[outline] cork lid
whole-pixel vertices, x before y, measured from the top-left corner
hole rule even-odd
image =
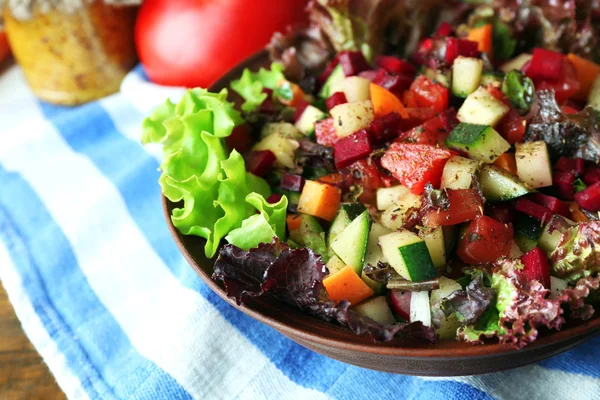
[[[32,17],[33,8],[37,6],[42,13],[52,10],[58,10],[67,13],[71,13],[79,8],[97,1],[102,1],[106,4],[128,6],[141,4],[144,0],[0,0],[0,11],[6,6],[13,17],[20,20],[26,20]],[[0,24],[2,22],[0,17]]]

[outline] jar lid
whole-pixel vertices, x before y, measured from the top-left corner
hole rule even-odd
[[[65,13],[71,13],[84,6],[94,2],[97,0],[0,0],[0,12],[5,6],[14,18],[20,20],[26,20],[31,18],[33,14],[33,8],[37,6],[40,12],[45,13],[51,10],[58,10]],[[144,0],[100,0],[107,4],[125,6],[140,5]],[[0,17],[0,27],[2,22]]]

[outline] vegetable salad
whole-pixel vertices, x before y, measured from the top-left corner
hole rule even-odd
[[[600,66],[580,52],[562,53],[544,43],[524,43],[523,32],[504,19],[498,8],[471,6],[458,23],[439,22],[435,31],[421,37],[408,58],[390,48],[376,48],[360,34],[363,22],[346,3],[322,1],[311,3],[311,13],[333,25],[320,31],[322,40],[329,35],[327,54],[318,53],[326,62],[273,63],[270,68],[244,72],[230,87],[241,99],[239,111],[227,98],[227,90],[217,94],[201,89],[190,89],[177,105],[168,101],[143,122],[143,142],[163,144],[164,154],[160,184],[166,198],[182,206],[173,210],[172,223],[184,234],[204,237],[207,257],[217,256],[213,278],[224,282],[227,292],[239,303],[248,297],[271,295],[317,317],[340,324],[380,342],[402,335],[427,340],[456,339],[474,343],[494,340],[520,348],[534,341],[541,330],[558,329],[569,319],[587,320],[594,315],[600,280],[600,127]],[[279,62],[285,46],[276,41],[270,55]],[[300,44],[297,36],[287,42],[289,49]]]

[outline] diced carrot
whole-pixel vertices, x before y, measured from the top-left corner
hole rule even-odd
[[[415,97],[413,93],[409,90],[406,91],[402,93],[402,101],[405,106],[409,108],[418,108],[418,105]]]
[[[576,222],[585,222],[589,220],[589,219],[581,210],[577,202],[568,202],[569,209],[571,213],[571,219]]]
[[[337,173],[333,173],[321,177],[317,179],[319,182],[328,184],[336,186],[340,184],[344,179],[341,174]]]
[[[600,75],[600,65],[571,53],[566,56],[575,69],[577,78],[580,84],[580,88],[574,97],[575,99],[587,101],[588,97],[589,91],[597,77]]]
[[[289,233],[290,232],[299,229],[301,225],[301,218],[299,215],[293,214],[288,214],[286,218],[287,225]]]
[[[341,190],[331,185],[309,180],[307,180],[301,193],[297,209],[300,212],[324,219],[324,220],[331,221],[334,219],[339,207],[341,200]]]
[[[491,55],[493,50],[492,33],[492,24],[487,24],[485,25],[471,29],[468,34],[467,39],[478,43],[478,51],[485,52],[489,55]]]
[[[381,117],[395,111],[404,119],[408,118],[408,114],[404,106],[398,97],[391,92],[384,88],[372,83],[370,85],[370,96],[374,111],[376,117]]]
[[[289,84],[292,91],[293,96],[291,100],[279,97],[279,101],[283,104],[289,106],[295,106],[305,99],[305,94],[300,86],[292,82],[287,81],[282,79],[278,83],[278,87]]]
[[[346,266],[336,273],[324,279],[323,284],[325,287],[330,298],[335,301],[348,300],[353,306],[370,297],[374,294],[373,290],[366,284],[354,270],[352,266]]]
[[[506,152],[501,155],[494,163],[497,167],[501,168],[507,171],[511,174],[517,176],[517,169],[515,157],[514,153],[510,153]]]

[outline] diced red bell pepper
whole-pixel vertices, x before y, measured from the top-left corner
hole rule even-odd
[[[562,156],[555,162],[554,167],[553,167],[555,171],[565,171],[569,172],[575,170],[575,160],[564,156]]]
[[[229,136],[225,138],[226,146],[231,150],[235,149],[242,154],[246,153],[252,146],[254,141],[251,134],[250,127],[246,124],[242,124],[235,127],[232,132]]]
[[[550,265],[546,253],[539,248],[536,247],[520,257],[524,268],[519,272],[522,274],[529,280],[535,280],[541,283],[545,288],[550,289],[551,282],[550,277]]]
[[[521,116],[517,110],[511,108],[508,114],[503,117],[497,125],[496,129],[509,143],[513,144],[518,142],[522,142],[525,136],[526,130],[526,120]]]
[[[478,57],[479,55],[478,46],[477,42],[451,37],[446,38],[446,47],[445,60],[448,65],[452,65],[454,61],[458,56],[471,57]]]
[[[405,75],[410,76],[414,76],[416,72],[416,68],[410,63],[392,56],[378,56],[375,61],[377,66],[386,70],[391,73]]]
[[[321,74],[317,79],[317,80],[320,85],[323,85],[327,80],[339,63],[339,53],[333,60],[328,63],[324,70]]]
[[[444,37],[448,36],[452,34],[454,30],[454,27],[449,23],[445,21],[440,24],[436,33],[436,36],[440,37]]]
[[[296,122],[300,119],[305,110],[310,104],[310,103],[304,100],[302,100],[297,104],[293,117],[293,121]]]
[[[568,171],[556,171],[553,175],[553,186],[557,192],[560,197],[565,200],[573,200],[574,188],[573,183],[575,179],[575,173],[572,169]]]
[[[585,160],[581,158],[575,158],[574,161],[574,169],[577,176],[583,176],[583,175],[585,171]]]
[[[281,194],[272,193],[267,199],[267,202],[271,204],[273,204],[277,203],[281,200],[282,196]]]
[[[318,121],[315,124],[315,134],[317,143],[326,146],[334,147],[334,144],[341,139],[337,136],[333,118],[329,117]]]
[[[274,153],[268,150],[261,151],[254,151],[249,154],[246,159],[246,167],[248,171],[257,176],[263,177],[271,170],[276,159]]]
[[[500,222],[486,216],[481,216],[471,222],[466,232],[460,239],[457,250],[457,254],[462,261],[469,264],[493,263],[499,258],[503,256],[509,256],[513,243],[514,233],[511,225]]]
[[[334,146],[334,157],[336,168],[341,169],[348,166],[356,161],[367,157],[372,151],[370,136],[369,132],[365,128],[349,136],[343,138],[336,142]]]
[[[295,192],[301,192],[304,185],[305,181],[303,177],[299,175],[288,173],[283,173],[281,178],[280,185],[281,189],[287,190]]]
[[[512,223],[514,215],[512,207],[509,203],[500,203],[498,204],[486,204],[484,214],[496,220],[505,224]]]
[[[548,222],[554,213],[549,209],[532,201],[527,199],[522,198],[517,200],[515,207],[516,210],[530,216],[543,222]]]
[[[584,181],[586,185],[590,186],[598,182],[600,182],[600,168],[596,166],[592,166],[594,167],[588,167],[584,173],[583,177],[583,181]]]
[[[565,56],[562,59],[563,66],[562,64],[561,76],[556,80],[552,80],[540,78],[531,73],[532,63],[531,61],[525,64],[522,68],[523,72],[532,79],[536,90],[553,90],[555,95],[556,100],[559,105],[564,103],[572,97],[579,91],[580,85],[575,69],[569,60]]]
[[[401,118],[399,114],[395,112],[390,113],[375,119],[372,121],[369,127],[369,131],[371,134],[373,143],[382,143],[391,139],[397,136],[401,125]]]
[[[409,88],[413,80],[411,76],[405,75],[391,74],[383,69],[379,69],[377,74],[373,80],[373,83],[386,89],[393,93],[397,94],[401,93]]]
[[[574,194],[574,198],[577,203],[583,208],[588,211],[595,212],[600,211],[600,181],[594,184],[579,192]]]
[[[423,223],[425,226],[432,227],[454,225],[473,220],[482,215],[483,207],[482,199],[475,189],[449,189],[446,191],[450,205],[447,210],[433,210],[423,216]]]
[[[423,192],[425,184],[429,182],[435,187],[439,187],[440,182],[444,166],[446,162],[453,154],[449,151],[435,146],[427,145],[404,143],[393,143],[389,148],[381,159],[381,163],[384,168],[391,172],[391,174],[414,193],[419,195]]]
[[[333,108],[338,105],[347,103],[348,102],[344,92],[336,92],[330,96],[325,102],[328,110],[329,111]]]
[[[536,193],[531,196],[531,200],[547,208],[555,214],[559,214],[563,216],[568,218],[570,215],[569,206],[565,203],[555,197],[546,195],[541,193]]]
[[[531,64],[527,75],[532,78],[554,81],[558,81],[561,77],[563,68],[563,61],[564,55],[560,53],[553,51],[540,48],[534,48],[532,55]]]
[[[338,54],[339,60],[339,64],[342,66],[345,77],[358,75],[361,72],[369,69],[370,67],[362,52],[360,51],[344,51]]]
[[[449,100],[449,94],[448,89],[438,83],[434,83],[429,79],[423,75],[421,75],[410,85],[410,90],[413,94],[417,104],[422,108],[428,108],[437,113],[445,110],[448,108]]]
[[[392,290],[390,293],[390,303],[393,311],[399,316],[408,321],[410,320],[410,315],[411,291],[405,291]]]

